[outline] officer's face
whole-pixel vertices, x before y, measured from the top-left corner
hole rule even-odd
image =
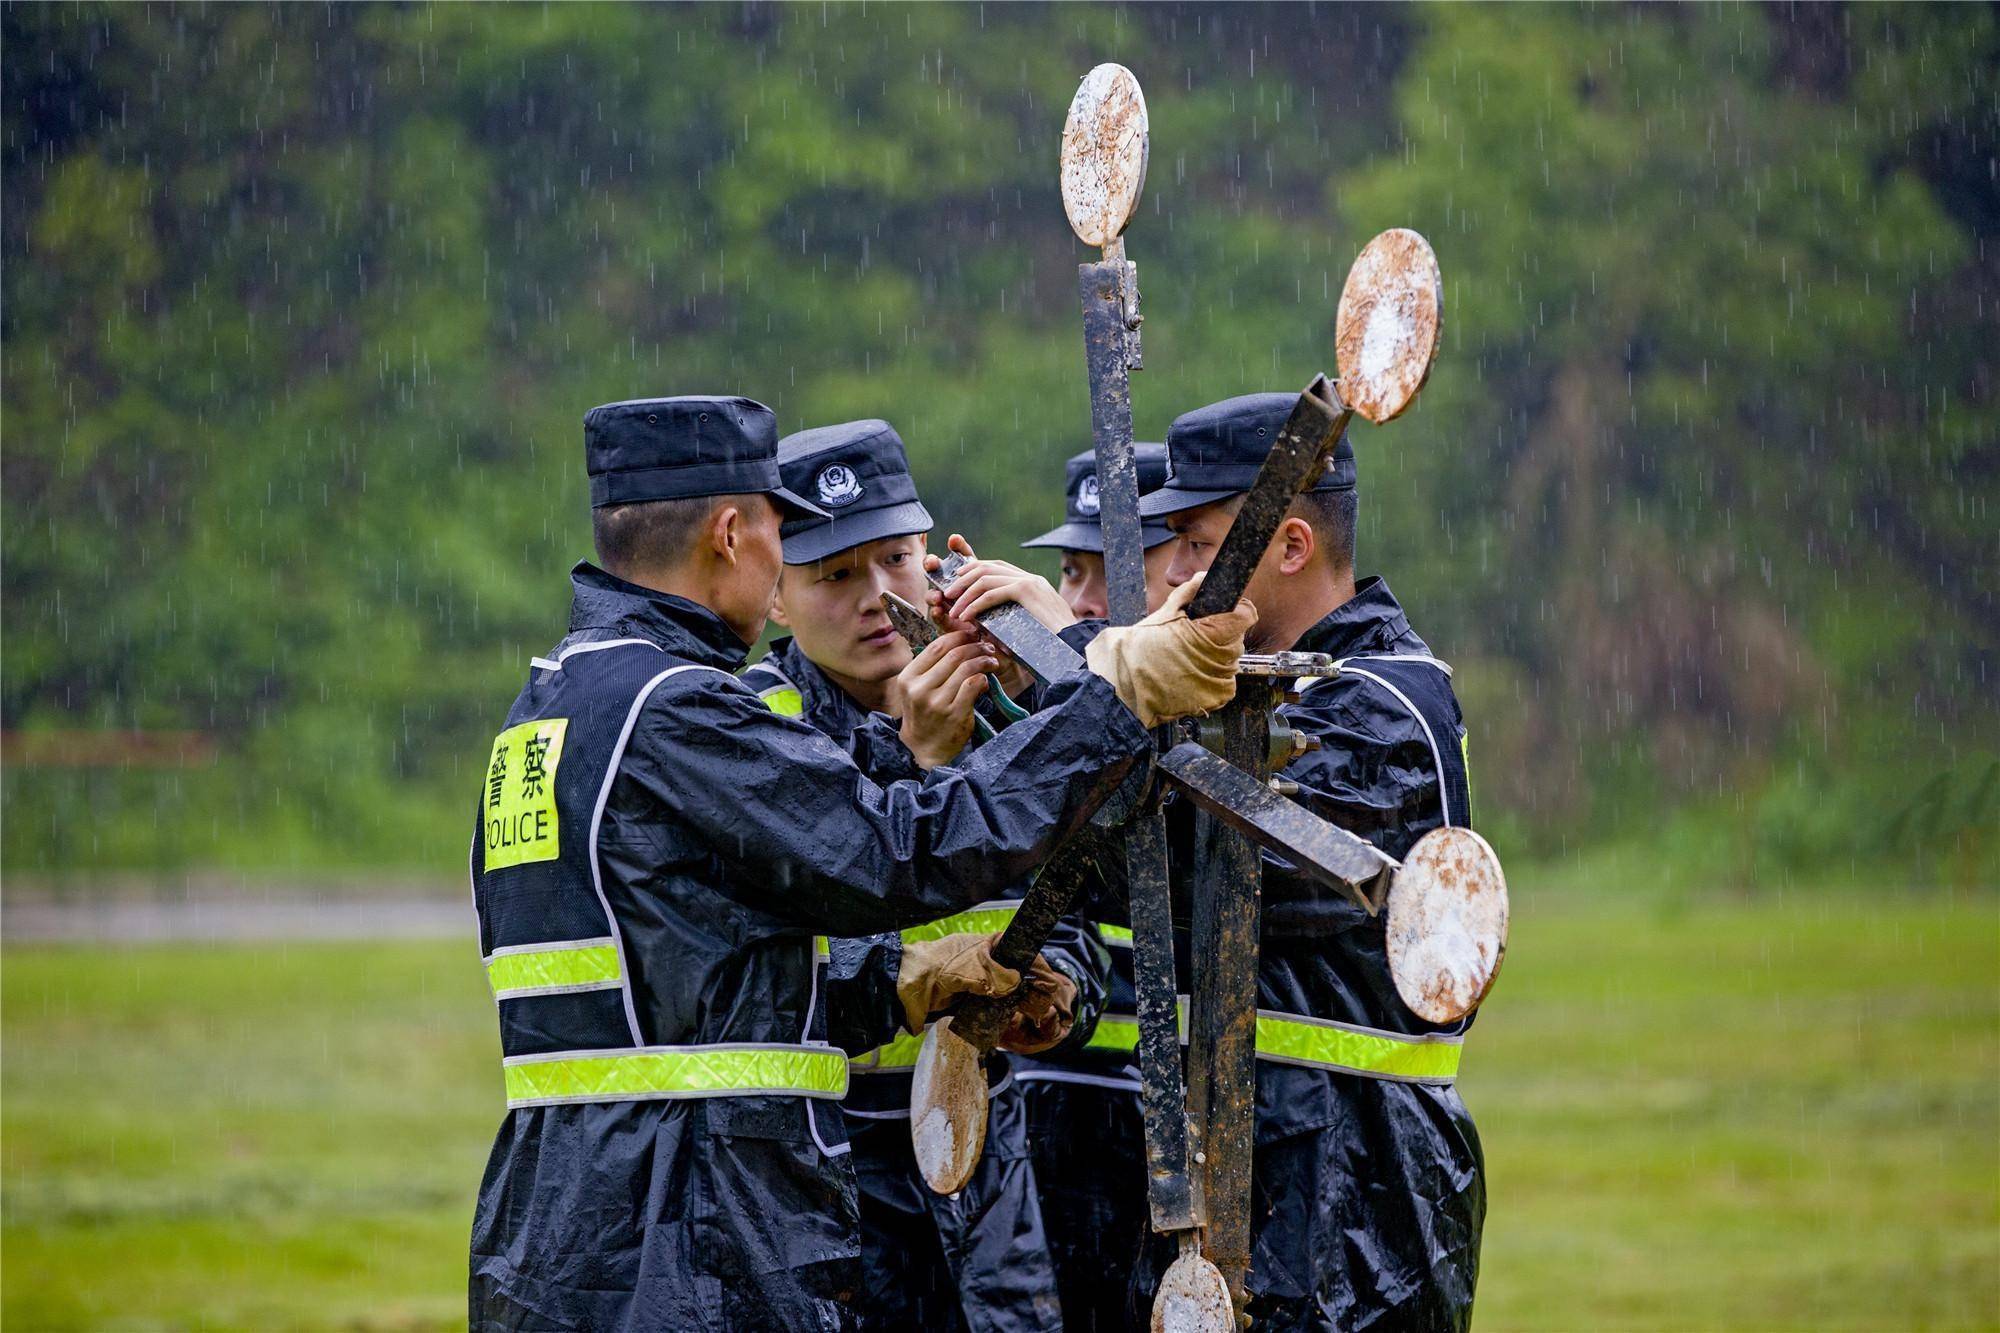
[[[710,537],[719,556],[726,552],[726,560],[718,566],[718,578],[709,605],[747,645],[761,637],[782,565],[782,511],[766,496],[758,494],[729,498],[712,517]]]
[[[927,540],[922,534],[881,539],[843,551],[814,564],[785,566],[772,616],[792,631],[801,652],[834,678],[874,684],[893,678],[912,659],[909,648],[890,623],[880,598],[888,590],[920,607],[924,605],[927,586],[921,568]]]
[[[1285,627],[1293,625],[1293,613],[1312,609],[1308,600],[1324,590],[1295,577],[1313,566],[1316,545],[1309,521],[1290,513],[1281,523],[1242,593],[1259,609],[1259,620],[1246,640],[1252,652],[1278,651],[1292,646]],[[1176,587],[1210,568],[1244,498],[1240,495],[1165,517],[1165,522],[1176,538],[1165,547],[1172,552],[1166,580]]]
[[[1177,587],[1210,567],[1240,505],[1240,496],[1168,515],[1165,520],[1175,539],[1163,548],[1170,552],[1166,577],[1169,586]]]
[[[1061,581],[1058,593],[1079,619],[1102,619],[1108,616],[1108,587],[1103,558],[1100,553],[1066,550],[1062,554]],[[1148,612],[1157,610],[1171,589],[1167,574],[1173,551],[1173,543],[1165,543],[1146,551],[1144,558]]]

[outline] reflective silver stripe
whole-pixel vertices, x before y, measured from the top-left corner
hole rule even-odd
[[[1448,826],[1452,823],[1448,800],[1448,779],[1434,734],[1427,718],[1401,690],[1386,679],[1372,672],[1347,666],[1343,663],[1339,665],[1343,673],[1352,673],[1374,681],[1392,694],[1418,721],[1432,752],[1438,776],[1442,823]]]
[[[649,639],[628,637],[619,639],[600,641],[590,641],[573,645],[558,652],[553,660],[560,665],[572,656],[623,646],[634,645],[646,646],[662,653],[666,650]]]
[[[653,691],[669,677],[691,670],[712,671],[734,681],[734,677],[718,668],[693,663],[674,666],[654,676],[638,692],[631,706],[611,755],[592,815],[588,833],[589,861],[592,883],[622,962],[623,952],[622,935],[603,888],[597,848],[603,815],[625,750],[641,710]],[[643,1044],[630,979],[630,970],[621,967],[621,992],[630,1033],[635,1046]],[[645,639],[633,639],[578,646],[578,650],[615,647],[624,644],[641,644],[662,651]]]
[[[811,1033],[812,1022],[816,1011],[820,973],[825,957],[826,937],[814,936],[810,943],[812,954],[809,965],[811,984],[808,1003],[800,1036],[801,1043],[819,1045],[812,1042]],[[845,1141],[831,1146],[821,1137],[812,1102],[808,1099],[804,1109],[809,1135],[824,1156],[834,1157],[851,1152],[851,1142]]]
[[[843,1104],[843,1113],[848,1116],[869,1120],[883,1121],[908,1120],[911,1114],[907,1106],[884,1110],[860,1110]],[[1019,1073],[1010,1068],[999,1083],[990,1087],[988,1093],[989,1101],[1012,1088]]]
[[[1042,1066],[1028,1066],[1018,1070],[1014,1076],[1023,1084],[1040,1083],[1060,1083],[1096,1087],[1110,1090],[1137,1093],[1141,1091],[1141,1080],[1135,1075],[1126,1077],[1090,1073],[1071,1069]]]
[[[1375,682],[1395,697],[1418,721],[1432,752],[1438,776],[1442,823],[1448,826],[1452,823],[1448,800],[1448,780],[1441,753],[1428,719],[1399,688],[1383,677],[1358,667],[1349,666],[1348,662],[1381,660],[1424,664],[1439,669],[1449,678],[1452,673],[1449,665],[1429,655],[1370,654],[1336,660],[1333,665],[1339,673],[1360,676]],[[1311,683],[1297,686],[1301,692],[1315,684],[1334,677],[1303,678]]]

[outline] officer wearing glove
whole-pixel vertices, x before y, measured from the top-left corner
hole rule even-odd
[[[1250,1315],[1257,1329],[1463,1330],[1470,1323],[1485,1205],[1483,1160],[1474,1124],[1453,1085],[1466,1020],[1440,1029],[1402,1004],[1387,971],[1384,922],[1266,856],[1262,900]],[[1279,709],[1291,727],[1322,742],[1281,770],[1308,809],[1400,858],[1430,828],[1471,821],[1463,722],[1448,666],[1434,657],[1381,577],[1356,578],[1357,475],[1353,449],[1343,440],[1321,478],[1292,505],[1245,590],[1262,612],[1250,639],[1257,652],[1325,652],[1342,663],[1340,675],[1310,681],[1300,702]],[[1170,478],[1141,501],[1141,514],[1174,530],[1167,579],[1184,587],[1207,568],[1297,397],[1271,392],[1230,399],[1180,416],[1169,431]]]
[[[498,1007],[507,1108],[481,1185],[471,1240],[469,1314],[474,1328],[840,1328],[853,1326],[859,1247],[855,1186],[837,1118],[820,1110],[846,1092],[847,1060],[826,1038],[814,937],[898,930],[962,910],[1030,873],[1151,752],[1148,733],[1108,680],[1086,673],[1052,687],[1047,707],[975,751],[962,766],[880,785],[866,778],[847,751],[799,720],[778,715],[733,675],[761,631],[779,578],[783,514],[825,514],[779,485],[772,413],[747,398],[683,397],[609,403],[584,419],[594,538],[601,563],[575,566],[569,634],[536,659],[480,771],[471,867],[482,954]],[[1147,698],[1147,711],[1196,706],[1213,692],[1213,662],[1189,655],[1175,698]]]
[[[923,1027],[961,995],[1013,993],[1022,977],[992,960],[991,947],[1018,903],[1011,895],[897,933],[831,941],[827,995],[835,1042],[863,1053],[853,1059],[846,1113],[860,1195],[863,1275],[860,1323],[869,1329],[956,1328],[993,1333],[1061,1328],[1054,1273],[1045,1245],[1021,1101],[1006,1054],[988,1058],[989,1106],[986,1149],[966,1186],[949,1198],[931,1192],[916,1163],[909,1124],[913,1069]],[[785,564],[772,617],[793,632],[741,677],[775,710],[798,717],[849,749],[874,780],[889,782],[929,756],[932,765],[954,759],[972,737],[976,702],[985,698],[984,675],[956,676],[947,669],[953,653],[976,653],[978,665],[992,665],[976,641],[948,651],[936,643],[914,659],[881,605],[885,590],[920,605],[927,590],[921,563],[932,521],[917,495],[902,442],[888,422],[871,420],[808,430],[781,440],[778,458],[783,484],[818,501],[831,519],[794,518],[783,526]],[[1061,1042],[1079,1016],[1087,1029],[1102,1002],[1108,958],[1080,918],[1063,922],[1030,969],[1029,985],[1001,1042],[1004,1051],[1039,1051]],[[887,977],[895,977],[895,1005],[879,1004]],[[1006,719],[988,708],[988,722],[1004,727]]]

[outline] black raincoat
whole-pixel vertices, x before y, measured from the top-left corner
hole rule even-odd
[[[1403,1082],[1258,1059],[1250,1314],[1259,1330],[1464,1330],[1470,1323],[1486,1199],[1480,1139],[1455,1087]],[[1383,579],[1362,580],[1354,597],[1311,628],[1294,647],[1349,660],[1354,669],[1310,686],[1301,701],[1280,710],[1293,727],[1321,739],[1322,748],[1297,758],[1282,770],[1312,811],[1400,858],[1430,828],[1470,822],[1462,726],[1446,667],[1434,662]],[[1267,857],[1263,888],[1258,1007],[1397,1034],[1458,1033],[1470,1020],[1441,1029],[1417,1017],[1399,999],[1388,972],[1384,922]]]
[[[574,755],[556,776],[563,859],[489,868],[480,837],[473,844],[474,893],[488,969],[542,940],[608,934],[611,986],[550,987],[498,1002],[509,1080],[576,1052],[580,1037],[647,1057],[664,1048],[760,1049],[843,1036],[864,1043],[881,998],[865,996],[867,960],[850,960],[857,992],[819,1005],[814,937],[897,930],[961,910],[1026,877],[1150,752],[1150,738],[1102,680],[1086,676],[1055,690],[1056,706],[1012,727],[965,762],[917,781],[878,785],[820,731],[773,712],[735,678],[745,646],[705,607],[631,585],[586,564],[576,567],[570,635],[536,667],[508,717],[510,731],[565,709]],[[852,1326],[860,1277],[856,1187],[837,1118],[801,1095],[740,1094],[623,1100],[547,1098],[506,1112],[480,1188],[471,1241],[469,1323],[480,1329],[835,1329]],[[609,750],[610,768],[595,780],[577,757]]]
[[[1087,1042],[1070,1041],[1039,1057],[1017,1057],[1015,1077],[1023,1091],[1038,1190],[1066,1328],[1075,1333],[1121,1329],[1127,1322],[1128,1290],[1150,1235],[1139,1074],[1136,1062],[1136,1010],[1130,930],[1123,904],[1111,905],[1101,893],[1092,895],[1090,910],[1111,963],[1105,1011]]]
[[[946,1198],[925,1185],[914,1157],[908,1124],[915,1039],[903,1037],[857,1056],[845,1108],[861,1198],[863,1278],[861,1305],[863,1328],[1007,1333],[1063,1328],[1029,1146],[1027,1122],[1010,1055],[998,1051],[988,1057],[989,1117],[985,1152],[965,1188]],[[741,677],[776,709],[797,715],[849,750],[877,782],[911,775],[915,767],[889,719],[867,711],[834,683],[787,637]],[[871,1025],[895,1029],[900,1013],[893,994],[902,936],[891,933],[831,945],[839,980],[829,991],[832,1005],[858,1007],[864,994],[888,1008]],[[1043,949],[1044,956],[1077,984],[1075,1025],[1063,1048],[1086,1044],[1104,1002],[1110,961],[1092,926],[1066,917]],[[990,927],[989,914],[966,914],[926,925],[925,935]],[[850,1034],[871,1030],[870,1015],[856,1014],[841,1026]]]

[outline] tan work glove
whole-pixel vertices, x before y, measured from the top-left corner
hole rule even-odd
[[[996,962],[991,955],[999,934],[958,933],[934,940],[905,942],[896,983],[897,994],[903,1008],[906,1026],[911,1033],[922,1032],[931,1015],[949,1008],[953,1000],[964,995],[1005,996],[1020,986],[1021,974]]]
[[[1077,993],[1076,983],[1038,954],[1030,966],[1027,989],[1017,1001],[1016,1011],[998,1043],[1002,1049],[1030,1055],[1040,1053],[1058,1044],[1067,1037],[1074,1023],[1074,1004]]]
[[[1198,620],[1190,620],[1184,611],[1202,582],[1200,575],[1175,589],[1158,611],[1132,626],[1106,628],[1086,647],[1087,668],[1111,683],[1120,698],[1149,730],[1167,721],[1215,710],[1232,699],[1236,688],[1235,667],[1244,649],[1245,634],[1256,623],[1257,611],[1247,599],[1239,601],[1233,610]]]

